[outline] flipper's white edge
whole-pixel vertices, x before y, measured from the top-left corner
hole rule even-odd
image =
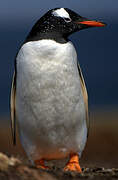
[[[78,69],[80,77],[80,78],[82,89],[83,96],[86,110],[86,117],[87,131],[87,136],[89,132],[90,123],[89,118],[88,105],[88,96],[87,92],[86,87],[82,73],[79,63],[78,64]]]
[[[13,143],[15,146],[16,142],[16,114],[15,116],[16,112],[15,113],[16,109],[16,72],[14,72],[12,81],[11,94],[10,108],[11,116],[11,125],[12,137]]]

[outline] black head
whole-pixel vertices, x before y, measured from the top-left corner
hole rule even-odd
[[[26,40],[26,42],[29,41],[33,41],[43,39],[52,39],[57,41],[61,43],[63,43],[67,42],[68,36],[73,33],[82,29],[88,28],[89,27],[104,26],[106,25],[100,22],[88,20],[88,19],[83,17],[79,15],[73,11],[67,8],[54,8],[56,9],[49,10],[45,15],[41,17],[33,27]]]

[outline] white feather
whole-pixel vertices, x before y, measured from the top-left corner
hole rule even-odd
[[[62,44],[56,42],[52,40],[41,40],[39,41],[35,41],[29,42],[23,45],[18,54],[17,59],[17,71],[16,104],[16,113],[18,120],[20,137],[24,148],[28,155],[31,160],[34,160],[42,158],[49,159],[55,159],[67,157],[70,152],[78,152],[80,155],[84,148],[86,141],[87,132],[86,121],[86,114],[85,107],[79,75],[77,65],[77,57],[75,49],[71,42],[66,43]]]
[[[53,11],[53,15],[56,16],[64,18],[69,18],[70,20],[70,17],[68,13],[64,8],[61,8]]]

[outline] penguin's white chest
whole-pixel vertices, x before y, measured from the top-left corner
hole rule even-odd
[[[49,40],[42,40],[38,41],[29,42],[23,45],[18,54],[17,59],[17,71],[16,104],[16,114],[18,119],[19,129],[20,136],[22,144],[30,159],[33,160],[42,158],[49,159],[56,159],[65,157],[71,152],[77,152],[81,154],[85,144],[87,135],[85,107],[83,97],[81,86],[80,79],[77,66],[77,57],[76,52],[73,46],[70,42],[63,44],[56,43],[55,41]]]

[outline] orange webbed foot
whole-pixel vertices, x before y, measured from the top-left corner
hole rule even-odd
[[[77,154],[71,154],[70,157],[70,159],[66,166],[64,167],[64,171],[74,171],[80,173],[82,172],[81,168],[79,164],[79,158]]]
[[[45,166],[44,161],[44,159],[39,159],[41,160],[35,160],[34,162],[37,168],[46,169],[44,170],[48,170],[51,169],[47,166]]]

